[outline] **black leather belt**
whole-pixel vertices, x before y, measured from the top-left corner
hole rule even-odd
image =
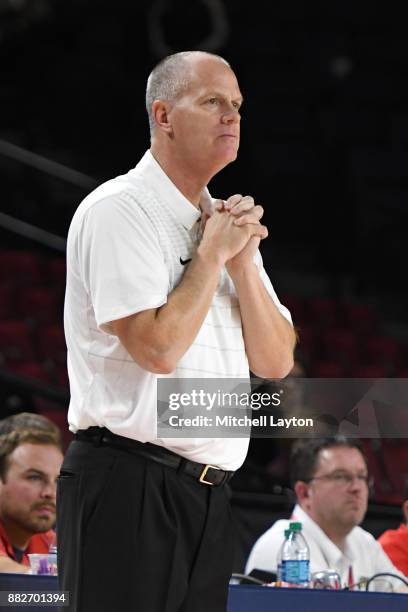
[[[219,486],[228,482],[232,477],[235,472],[223,470],[215,466],[208,464],[203,464],[186,459],[162,447],[149,443],[145,443],[135,440],[114,434],[105,428],[95,427],[91,427],[85,430],[79,430],[75,435],[76,440],[91,442],[97,446],[104,445],[123,450],[135,454],[180,471],[192,477],[202,484]]]

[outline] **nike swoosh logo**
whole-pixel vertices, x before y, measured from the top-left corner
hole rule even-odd
[[[180,257],[180,264],[184,266],[185,265],[189,263],[192,259],[191,258],[184,260]]]

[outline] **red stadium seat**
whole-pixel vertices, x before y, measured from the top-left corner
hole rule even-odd
[[[309,321],[314,325],[324,328],[331,327],[337,325],[338,315],[338,304],[335,300],[327,298],[315,298],[307,300],[306,307],[308,314]]]
[[[408,480],[408,445],[406,439],[400,439],[402,440],[384,439],[383,444],[383,459],[387,472],[387,476],[394,491],[402,495],[405,484]]]
[[[0,354],[5,362],[34,360],[36,358],[34,347],[30,333],[26,325],[22,321],[11,319],[0,321]]]
[[[55,377],[56,383],[59,387],[67,389],[69,388],[69,381],[68,374],[66,366],[61,364],[62,365],[57,365],[55,373]]]
[[[52,259],[48,261],[47,266],[47,274],[49,282],[53,285],[61,285],[65,286],[66,276],[66,265],[65,258],[58,257]]]
[[[339,328],[334,328],[325,332],[322,337],[322,344],[325,356],[329,359],[349,363],[355,360],[358,353],[358,339],[356,333],[347,329]]]
[[[312,364],[311,369],[312,376],[319,378],[340,378],[344,377],[346,373],[344,368],[341,364],[336,362],[323,361]]]
[[[40,414],[46,417],[56,424],[61,430],[64,450],[65,450],[70,442],[73,438],[73,434],[69,431],[68,427],[67,414],[67,409],[60,408],[56,406],[52,407],[51,401],[47,403],[45,400],[36,401],[36,406],[39,413]]]
[[[43,269],[41,257],[37,253],[28,251],[0,251],[0,280],[6,280],[18,285],[26,285],[40,284],[44,279],[45,274]]]
[[[48,384],[51,382],[50,376],[46,369],[42,365],[37,362],[16,362],[9,365],[8,368],[15,373],[25,377],[35,379]]]
[[[63,311],[53,287],[30,287],[26,289],[20,289],[18,299],[19,311],[21,316],[25,319],[34,321],[38,323],[47,323],[58,322],[62,323]]]
[[[374,332],[378,326],[378,320],[377,315],[373,307],[367,304],[347,303],[341,306],[340,310],[341,322],[344,327],[352,330],[358,334],[365,334]]]
[[[63,328],[62,324],[50,324],[38,328],[37,333],[37,340],[40,353],[43,359],[49,359],[57,363],[64,364],[66,363],[66,351],[67,353]]]
[[[363,439],[361,440],[367,461],[369,474],[373,477],[374,481],[372,493],[373,500],[379,503],[400,504],[402,501],[402,492],[395,489],[388,475],[388,470],[383,458],[383,445],[381,439]]]
[[[66,276],[66,265],[65,258],[58,257],[52,259],[48,261],[47,266],[47,275],[49,284],[53,287],[56,295],[60,301],[60,307],[61,313],[60,318],[62,321],[62,306],[65,292]]]
[[[305,315],[304,303],[302,299],[292,295],[293,294],[283,294],[279,296],[279,298],[282,304],[288,308],[290,312],[295,326],[303,326],[306,318]]]
[[[388,374],[387,369],[380,365],[373,364],[369,365],[363,365],[353,366],[351,373],[352,377],[357,378],[385,378]]]
[[[303,360],[308,361],[312,360],[317,355],[319,351],[319,347],[318,336],[314,332],[312,328],[302,326],[298,330],[299,341],[298,342],[297,351],[300,353]]]
[[[366,339],[362,344],[362,356],[365,362],[382,365],[388,368],[395,367],[397,363],[399,354],[399,347],[397,342],[392,338],[381,336],[374,336]]]

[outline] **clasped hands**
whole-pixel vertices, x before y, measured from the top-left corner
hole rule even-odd
[[[261,239],[267,238],[268,229],[260,223],[264,211],[261,205],[255,205],[254,199],[250,196],[243,196],[238,193],[225,200],[216,200],[214,213],[210,216],[207,210],[203,212],[205,228],[202,240],[208,241],[210,246],[218,252],[231,276],[247,265],[253,265],[253,259]]]

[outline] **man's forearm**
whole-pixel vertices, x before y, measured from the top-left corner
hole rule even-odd
[[[218,283],[222,262],[210,253],[200,247],[188,266],[179,285],[169,294],[167,303],[155,310],[145,311],[124,319],[113,322],[114,330],[121,339],[126,349],[139,365],[148,371],[165,374],[174,370],[177,363],[193,342],[207,314]]]
[[[174,370],[178,361],[192,344],[202,325],[210,307],[218,282],[221,268],[221,264],[211,257],[207,257],[199,249],[189,265],[180,283],[168,297],[167,303],[156,311],[156,329],[155,334],[157,338],[162,338],[165,344],[157,346],[158,358],[164,361],[165,369],[170,371]]]
[[[233,273],[232,278],[238,295],[245,345],[251,371],[256,375],[265,378],[281,378],[287,375],[293,367],[293,354],[296,341],[296,337],[293,327],[281,314],[265,288],[255,264],[251,262]]]

